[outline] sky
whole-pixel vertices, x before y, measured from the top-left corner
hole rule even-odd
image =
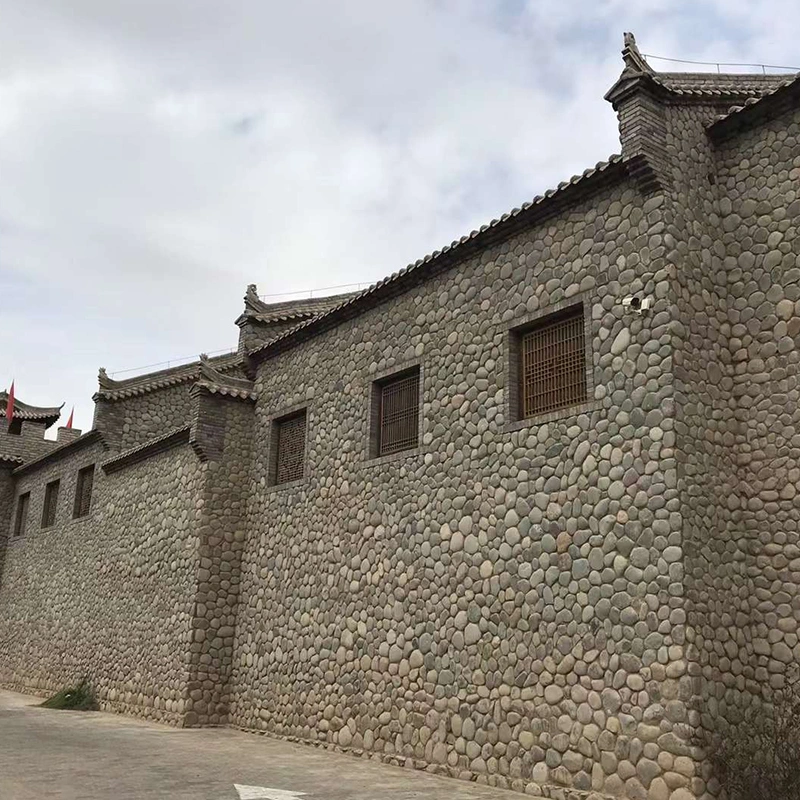
[[[15,380],[18,399],[38,405],[75,405],[75,426],[90,428],[98,366],[122,379],[141,367],[235,347],[245,287],[256,282],[260,295],[275,295],[378,280],[619,151],[615,114],[602,97],[621,72],[622,31],[634,31],[642,52],[685,59],[798,65],[800,4],[789,0],[706,0],[404,0],[400,3],[312,0],[137,0],[0,0],[0,367],[0,388]],[[705,69],[651,60],[655,69]]]

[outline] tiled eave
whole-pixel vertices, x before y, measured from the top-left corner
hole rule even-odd
[[[191,428],[187,426],[182,428],[176,429],[136,447],[118,454],[104,462],[101,467],[106,474],[111,474],[155,455],[180,446],[189,444]]]
[[[255,401],[254,386],[251,380],[228,375],[217,368],[207,356],[201,355],[200,360],[198,381],[193,385],[191,392],[193,396],[204,393],[225,396],[233,399],[249,401]]]
[[[604,97],[617,110],[619,104],[633,93],[639,91],[646,91],[666,105],[741,103],[754,102],[780,88],[787,80],[786,75],[743,75],[717,76],[711,73],[659,73],[625,70]]]
[[[100,400],[115,401],[142,395],[165,388],[196,381],[200,376],[200,360],[172,368],[139,376],[123,381],[115,381],[107,377],[104,372],[100,373],[99,381],[100,385],[98,390],[93,397],[95,401]],[[243,359],[237,352],[217,357],[210,360],[218,371],[227,372],[243,366]]]
[[[573,177],[541,195],[444,247],[424,257],[359,293],[327,312],[297,326],[250,352],[248,358],[251,368],[263,361],[301,342],[414,287],[454,265],[472,253],[528,227],[539,223],[584,200],[598,191],[631,175],[631,170],[642,159],[625,159],[619,155],[613,155],[606,161]]]
[[[191,392],[194,394],[201,392],[228,397],[232,399],[255,402],[256,398],[255,392],[251,390],[250,391],[236,387],[203,381],[199,381],[193,385]]]
[[[741,74],[728,73],[722,74],[712,73],[668,73],[657,72],[650,74],[651,79],[665,88],[671,93],[680,97],[699,97],[716,98],[730,96],[761,96],[770,92],[783,83],[787,75],[747,73]]]
[[[240,316],[236,322],[240,326],[248,322],[255,322],[261,324],[272,324],[286,322],[295,320],[300,321],[314,316],[314,314],[308,313],[274,314],[252,312],[248,312]]]
[[[78,438],[57,447],[45,454],[16,468],[12,473],[16,476],[26,474],[39,468],[76,452],[88,446],[97,442],[101,443],[107,448],[105,441],[101,432],[97,428],[85,434]]]
[[[59,419],[63,405],[56,407],[38,407],[27,404],[15,398],[14,409],[14,417],[24,421],[28,421],[45,422],[48,428]],[[8,400],[8,393],[3,390],[0,394],[0,411],[5,412],[5,407]]]
[[[742,105],[733,107],[708,127],[708,133],[714,140],[721,140],[740,131],[757,125],[766,120],[771,119],[792,108],[797,108],[800,103],[800,75],[794,75],[785,80],[770,92],[759,98],[755,98],[745,101]]]
[[[305,320],[321,315],[360,293],[355,292],[274,303],[267,303],[261,300],[255,293],[255,286],[251,284],[245,297],[245,310],[236,321],[237,325],[241,326],[249,322],[254,322],[267,325],[295,321],[299,323]]]

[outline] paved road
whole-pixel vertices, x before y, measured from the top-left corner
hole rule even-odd
[[[371,761],[227,729],[176,729],[113,714],[54,711],[37,707],[39,699],[0,690],[0,799],[5,800],[98,800],[231,800],[260,796],[252,790],[235,790],[234,784],[306,793],[299,800],[511,800],[523,795],[378,763]]]

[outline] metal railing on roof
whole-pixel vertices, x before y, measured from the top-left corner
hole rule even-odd
[[[721,72],[720,66],[733,67],[751,67],[760,68],[765,75],[767,69],[772,69],[785,70],[793,72],[800,72],[800,67],[780,65],[761,64],[741,62],[712,62],[681,59],[657,56],[652,54],[642,53],[641,55],[646,58],[676,63],[710,66],[716,66],[718,74]]]
[[[359,282],[297,291],[259,295],[260,300],[266,300],[278,297],[304,299],[317,297],[324,297],[326,292],[343,289],[361,290],[372,286],[374,282]],[[160,362],[109,372],[109,377],[116,379],[120,376],[136,377],[130,373],[140,372],[144,374],[150,371],[155,371],[191,363],[197,360],[199,356],[195,355],[175,358]],[[236,349],[225,348],[206,352],[210,356],[232,354],[237,353]]]
[[[357,291],[367,288],[372,285],[374,282],[367,282],[351,283],[306,290],[259,295],[259,299],[267,301],[270,298],[275,298],[280,297],[289,298],[294,297],[298,299],[314,298],[316,293],[323,293],[343,289],[353,289]],[[318,297],[323,297],[326,295],[322,294]]]
[[[169,360],[116,371],[108,373],[109,377],[114,378],[121,375],[129,375],[131,378],[130,373],[142,371],[142,375],[150,371],[157,371],[161,369],[168,369],[175,366],[180,366],[194,362],[198,360],[198,353],[191,356],[175,358]],[[207,351],[206,354],[211,357],[221,355],[232,355],[236,353],[237,349],[226,348],[213,351]]]

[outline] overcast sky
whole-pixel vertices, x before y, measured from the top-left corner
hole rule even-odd
[[[76,404],[76,426],[90,428],[98,366],[116,371],[235,346],[245,286],[255,281],[262,295],[375,281],[618,151],[616,118],[602,97],[621,71],[622,32],[632,29],[643,52],[689,59],[797,64],[800,7],[789,0],[693,0],[401,0],[290,0],[0,0],[0,388],[15,378],[18,398],[36,404]],[[677,68],[654,60],[657,69]]]

